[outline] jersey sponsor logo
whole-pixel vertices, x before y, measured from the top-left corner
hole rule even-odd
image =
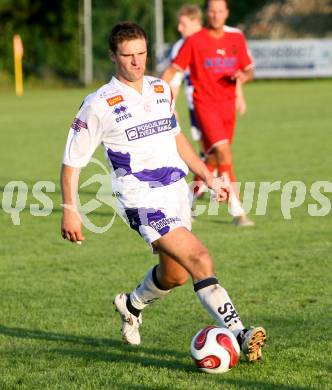
[[[218,49],[216,50],[217,54],[219,54],[223,56],[225,56],[226,52],[225,49]]]
[[[80,118],[75,118],[72,123],[71,128],[75,130],[76,132],[80,132],[82,128],[85,129],[87,129],[87,124],[79,119]]]
[[[171,118],[166,118],[153,121],[149,122],[127,129],[126,133],[128,141],[131,141],[147,137],[153,135],[169,131],[176,127],[176,120],[174,116]]]
[[[122,105],[115,107],[113,111],[114,114],[119,115],[126,113],[126,112],[128,109],[128,107],[123,105]]]
[[[121,105],[114,108],[113,113],[119,117],[115,118],[116,122],[118,123],[122,121],[132,117],[132,114],[128,112],[127,113],[128,108],[127,106]]]
[[[174,223],[179,222],[182,220],[178,217],[174,217],[166,218],[166,217],[156,221],[152,221],[150,222],[150,226],[157,231],[159,231],[164,228],[171,225],[172,224],[176,224]]]
[[[124,99],[122,95],[118,95],[116,96],[115,96],[111,98],[106,99],[107,102],[109,106],[113,106],[119,103],[124,101]]]
[[[163,85],[154,85],[154,92],[157,93],[164,93],[164,89]]]
[[[210,70],[215,73],[219,73],[223,72],[228,71],[228,72],[233,71],[237,68],[237,58],[235,57],[222,57],[224,58],[219,57],[216,57],[212,58],[206,58],[204,62],[204,66],[205,68]]]
[[[157,100],[157,104],[161,104],[166,103],[170,104],[170,103],[169,99],[163,98],[158,98]]]
[[[149,84],[152,85],[157,84],[155,83],[159,83],[162,81],[160,79],[157,79],[149,81]]]

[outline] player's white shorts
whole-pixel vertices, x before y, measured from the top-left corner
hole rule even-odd
[[[118,207],[119,211],[128,222],[131,228],[137,231],[152,248],[155,253],[155,251],[152,243],[164,235],[178,227],[184,227],[191,231],[191,210],[192,196],[184,178],[174,183],[166,186],[154,188],[133,189],[118,197]]]

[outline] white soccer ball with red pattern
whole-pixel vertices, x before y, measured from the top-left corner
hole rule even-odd
[[[235,366],[239,359],[240,355],[240,347],[235,337],[231,331],[225,328],[214,326],[207,326],[196,334],[193,339],[191,345],[191,354],[192,358],[199,370],[209,373],[225,373]]]

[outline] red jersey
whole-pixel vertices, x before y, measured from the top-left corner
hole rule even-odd
[[[235,99],[235,92],[236,82],[231,78],[237,70],[246,70],[253,66],[253,62],[247,47],[244,35],[240,30],[226,26],[224,26],[224,35],[220,38],[216,38],[211,36],[207,28],[203,28],[198,32],[186,39],[178,54],[172,63],[183,71],[189,67],[190,71],[190,77],[194,86],[194,101],[198,102],[215,101]]]

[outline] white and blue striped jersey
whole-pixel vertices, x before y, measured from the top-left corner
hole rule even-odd
[[[174,106],[170,89],[167,83],[160,79],[148,76],[144,76],[142,94],[113,77],[110,82],[86,97],[70,129],[64,155],[63,163],[69,166],[81,168],[87,165],[97,147],[102,144],[104,148],[106,157],[112,170],[112,190],[124,195],[140,188],[152,188],[169,185],[183,178],[188,172],[188,167],[181,158],[177,150],[175,136],[181,131],[173,114]]]

